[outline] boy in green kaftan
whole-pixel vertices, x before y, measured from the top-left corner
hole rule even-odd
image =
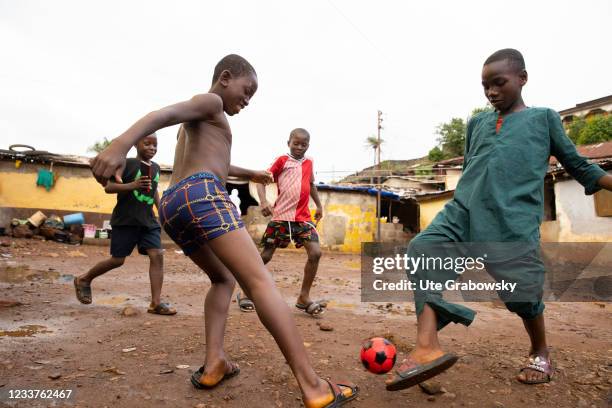
[[[498,253],[498,259],[490,259],[485,268],[497,281],[506,280],[518,283],[520,297],[507,293],[499,293],[508,309],[521,317],[531,342],[528,364],[521,369],[517,379],[523,383],[534,384],[550,381],[553,371],[545,336],[542,295],[544,267],[539,254],[539,229],[543,212],[543,181],[548,168],[549,156],[555,156],[568,172],[585,187],[585,194],[592,194],[602,188],[612,191],[612,176],[577,153],[576,148],[565,133],[558,114],[551,109],[526,107],[520,92],[528,80],[523,58],[518,50],[504,49],[494,53],[483,63],[482,82],[485,94],[496,111],[481,113],[470,120],[467,127],[463,172],[452,200],[439,212],[430,225],[410,242],[409,255],[415,257],[438,245],[446,243],[481,243],[492,248],[502,248]],[[387,390],[398,390],[415,385],[444,371],[457,361],[456,355],[442,351],[436,332],[451,322],[468,325],[473,321],[475,312],[465,306],[446,302],[439,291],[427,290],[415,290],[415,299],[418,322],[416,347],[387,382]],[[452,271],[418,271],[411,278],[443,281],[459,277]]]

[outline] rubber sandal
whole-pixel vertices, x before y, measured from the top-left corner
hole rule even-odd
[[[92,293],[91,286],[84,285],[80,285],[77,283],[77,279],[75,276],[74,281],[74,285],[77,299],[82,303],[85,304],[91,304],[92,302]]]
[[[525,384],[536,384],[549,383],[552,379],[554,373],[554,369],[550,358],[544,358],[539,356],[535,356],[531,355],[533,356],[529,356],[529,363],[519,371],[522,372],[528,369],[538,371],[542,373],[546,374],[546,376],[540,380],[522,380],[518,377],[518,381]]]
[[[386,384],[386,389],[390,391],[396,391],[411,387],[420,383],[441,373],[449,368],[456,363],[458,357],[452,353],[448,353],[426,364],[419,364],[409,356],[395,372],[396,374],[392,381]]]
[[[255,310],[255,306],[253,302],[248,298],[244,297],[241,297],[241,292],[238,292],[236,297],[237,301],[239,307],[242,312],[254,312]]]
[[[229,363],[232,365],[232,369],[229,373],[225,373],[223,377],[216,383],[211,385],[201,384],[200,379],[204,373],[205,367],[204,365],[197,371],[192,374],[191,378],[191,382],[194,387],[198,389],[210,389],[214,388],[224,381],[228,379],[238,375],[240,373],[240,369],[235,363]]]

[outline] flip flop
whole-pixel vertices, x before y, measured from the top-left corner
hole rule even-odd
[[[198,389],[211,389],[215,387],[224,381],[228,379],[238,375],[240,373],[240,369],[236,364],[230,363],[232,365],[232,369],[229,373],[225,373],[223,377],[216,383],[212,385],[207,385],[203,384],[199,381],[203,374],[205,369],[205,364],[197,371],[192,374],[191,378],[191,382],[194,387]]]
[[[441,373],[449,368],[456,363],[458,357],[451,353],[447,353],[437,359],[425,364],[419,364],[409,356],[396,371],[396,375],[392,382],[386,384],[386,389],[390,391],[396,391],[411,387],[420,383]]]
[[[77,283],[77,279],[75,276],[74,281],[74,285],[77,299],[82,303],[85,304],[91,304],[92,302],[92,295],[91,286],[84,285],[80,285]]]
[[[241,292],[238,292],[236,297],[239,307],[242,312],[254,312],[255,310],[255,306],[253,302],[248,298],[244,297],[241,297]]]
[[[324,313],[327,305],[327,301],[313,301],[308,304],[296,303],[295,307],[313,316],[318,316]]]
[[[345,381],[336,383],[326,379],[325,381],[327,382],[334,396],[334,400],[321,408],[337,408],[354,399],[358,396],[359,392],[359,387],[353,384],[349,383]],[[340,387],[344,387],[350,389],[351,392],[350,396],[346,396]]]
[[[161,303],[154,307],[150,305],[147,311],[149,313],[161,315],[174,315],[178,312],[173,308],[171,308],[169,304],[165,303]]]
[[[529,362],[527,366],[523,367],[520,371],[521,373],[525,370],[529,369],[538,371],[547,375],[540,380],[522,380],[519,378],[517,378],[519,382],[526,384],[534,384],[549,383],[552,379],[554,371],[550,358],[543,358],[539,356],[535,356],[531,355],[529,358]]]

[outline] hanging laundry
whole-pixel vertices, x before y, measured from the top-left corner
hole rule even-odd
[[[44,186],[48,192],[53,187],[54,183],[54,179],[53,172],[48,170],[43,169],[39,169],[38,171],[37,186]]]

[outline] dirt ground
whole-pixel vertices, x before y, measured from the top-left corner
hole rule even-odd
[[[14,239],[0,249],[0,406],[20,407],[57,406],[106,407],[302,407],[298,387],[275,344],[254,313],[241,313],[232,302],[226,337],[226,353],[241,364],[242,374],[211,391],[195,390],[189,382],[189,375],[201,365],[204,357],[203,300],[210,283],[207,278],[181,254],[169,247],[165,252],[165,279],[163,297],[180,310],[174,318],[145,313],[149,301],[148,258],[133,254],[124,266],[93,282],[93,305],[82,305],[75,299],[72,278],[107,256],[108,248],[90,245],[70,246],[56,243]],[[398,346],[398,362],[413,346],[416,319],[413,304],[360,303],[360,259],[355,255],[324,253],[313,293],[314,297],[331,299],[328,311],[321,319],[313,319],[293,307],[306,257],[302,251],[278,251],[269,267],[295,317],[314,366],[322,376],[351,379],[361,387],[361,396],[348,407],[608,407],[612,399],[612,336],[611,303],[548,303],[546,313],[549,338],[557,371],[553,383],[535,386],[522,385],[514,379],[528,352],[528,342],[520,320],[495,303],[470,304],[479,314],[470,328],[452,324],[440,335],[444,346],[462,357],[451,370],[436,378],[445,392],[430,396],[419,387],[397,392],[386,392],[383,377],[366,372],[359,361],[360,345],[371,336],[386,336]],[[73,390],[70,400],[8,399],[9,391],[20,389]],[[138,314],[126,317],[120,313],[131,304]],[[331,324],[334,331],[321,331],[317,322]]]

